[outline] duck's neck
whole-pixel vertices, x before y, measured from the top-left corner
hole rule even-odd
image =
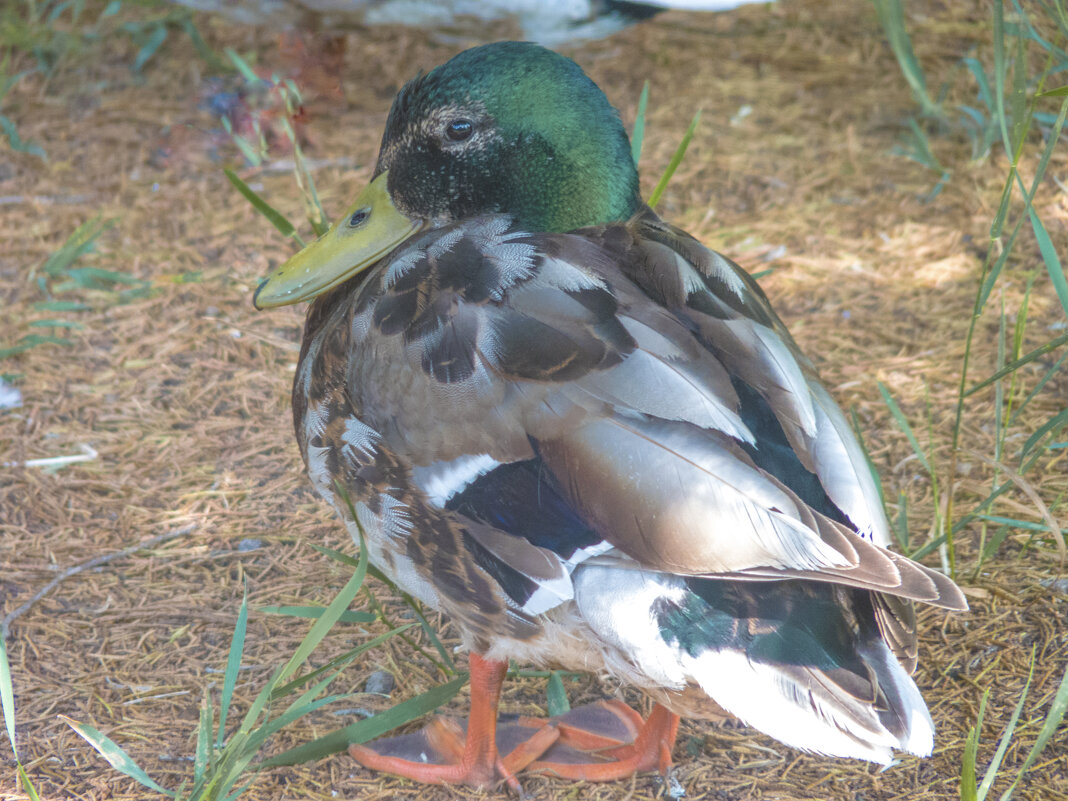
[[[497,208],[512,215],[520,228],[533,231],[562,232],[593,225],[627,221],[642,207],[636,172],[625,135],[610,141],[580,139],[567,149],[554,148],[551,142],[535,133],[518,134],[516,143],[504,151],[498,169],[503,166],[512,177],[491,193],[491,200]]]

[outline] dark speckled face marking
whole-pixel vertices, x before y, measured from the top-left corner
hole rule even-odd
[[[430,109],[421,116],[414,118],[406,118],[389,139],[384,138],[376,168],[375,175],[391,168],[407,154],[430,155],[445,159],[449,158],[462,159],[487,151],[491,145],[500,140],[500,133],[497,129],[496,122],[488,113],[483,103],[473,100],[466,102],[449,103]]]

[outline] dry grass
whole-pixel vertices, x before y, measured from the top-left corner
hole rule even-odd
[[[109,293],[81,292],[93,310],[78,313],[73,347],[43,346],[0,363],[0,371],[22,373],[23,409],[0,413],[0,453],[5,463],[68,454],[89,443],[100,458],[60,470],[0,468],[0,599],[10,612],[62,569],[172,529],[194,526],[186,536],[70,578],[13,623],[10,645],[22,758],[44,798],[142,798],[147,791],[112,770],[55,716],[61,713],[99,726],[167,787],[190,775],[198,705],[206,687],[218,687],[245,579],[252,606],[327,602],[348,576],[307,543],[350,549],[344,533],[310,490],[292,437],[288,396],[300,336],[301,308],[258,314],[249,305],[255,281],[292,250],[236,195],[208,151],[216,121],[198,106],[202,66],[187,40],[174,39],[139,84],[126,71],[133,51],[89,59],[41,95],[30,78],[12,94],[19,132],[48,150],[48,164],[17,154],[0,163],[0,196],[19,196],[0,213],[0,344],[9,344],[42,314],[33,270],[81,222],[96,213],[119,219],[85,264],[130,272],[155,284],[152,296],[120,306]],[[698,105],[705,109],[702,126],[660,209],[665,216],[756,270],[778,251],[764,288],[841,403],[855,408],[890,498],[907,493],[917,543],[934,514],[928,482],[877,393],[877,380],[890,388],[926,443],[924,399],[928,392],[936,458],[945,464],[963,342],[985,240],[1007,167],[1002,155],[971,165],[964,140],[934,140],[955,177],[932,204],[921,199],[938,177],[889,153],[912,103],[868,4],[783,0],[722,15],[670,14],[572,53],[631,120],[643,80],[653,83],[643,161],[648,192]],[[1018,765],[1033,740],[1068,657],[1068,595],[1041,585],[1064,574],[1053,547],[1020,531],[973,577],[979,526],[962,531],[957,552],[972,610],[962,615],[923,612],[918,680],[938,725],[937,754],[881,772],[867,764],[806,756],[742,727],[684,723],[675,757],[693,799],[903,799],[955,797],[963,745],[984,687],[993,689],[979,754],[984,766],[1022,688],[1032,645],[1038,650],[1035,679],[1007,765]],[[354,159],[355,168],[323,167],[315,175],[327,209],[337,212],[368,178],[391,97],[404,79],[456,52],[416,31],[376,29],[349,35],[341,101],[325,93],[309,106],[310,157]],[[483,798],[466,790],[428,789],[367,773],[343,757],[263,774],[247,798]],[[972,45],[989,40],[985,9],[930,1],[914,33],[919,57],[932,75],[944,75]],[[239,705],[290,655],[306,627],[298,621],[253,613],[250,619]],[[992,468],[967,453],[994,453],[992,390],[969,401],[958,490],[964,504],[988,493]],[[395,641],[348,671],[343,689],[357,690],[375,668],[395,672],[397,701],[440,683],[441,676]],[[1068,800],[1068,751],[1062,731],[1016,796],[1031,801]],[[535,799],[622,799],[649,797],[649,781],[580,787],[533,777],[525,785]],[[197,18],[210,42],[282,64],[274,36]],[[1032,300],[1028,347],[1040,345],[1064,316],[1041,273]],[[1042,266],[1028,232],[994,298],[1017,309],[1027,273]],[[1051,181],[1035,202],[1059,250],[1068,253],[1068,200]],[[1031,473],[1037,489],[1063,521],[1067,449]],[[302,218],[299,197],[288,174],[246,175],[291,219]],[[1028,409],[1019,430],[1028,434],[1063,408],[1068,382],[1062,373]],[[544,698],[543,684],[527,679],[506,688],[505,711],[534,711]],[[993,371],[997,322],[991,314],[982,321],[974,361],[977,377]],[[290,746],[349,722],[325,713],[281,738]],[[358,626],[340,626],[324,644],[323,661],[367,636]],[[1016,518],[1041,519],[1025,493],[1011,493],[995,508]],[[590,678],[570,687],[575,702],[613,691]],[[16,796],[13,770],[3,769],[0,796]],[[1060,148],[1049,174],[1068,173],[1068,150]]]

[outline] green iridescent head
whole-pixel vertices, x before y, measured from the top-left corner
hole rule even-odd
[[[584,226],[628,219],[640,205],[638,177],[632,160],[628,138],[617,113],[603,93],[572,60],[531,43],[499,42],[464,51],[443,65],[409,82],[395,100],[387,122],[375,175],[388,170],[388,190],[400,212],[438,220],[460,219],[482,213],[499,212],[513,215],[522,227],[538,231],[565,231]]]
[[[641,206],[637,174],[621,119],[598,87],[569,59],[530,43],[500,42],[465,51],[437,69],[408,83],[396,98],[388,118],[374,178],[326,234],[278,267],[258,288],[253,301],[258,308],[280,306],[322,296],[380,260],[424,229],[479,215],[497,213],[511,215],[522,229],[533,232],[564,232],[586,226],[628,220]]]

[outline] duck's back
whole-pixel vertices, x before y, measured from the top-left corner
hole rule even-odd
[[[964,600],[948,578],[888,551],[887,524],[873,479],[851,430],[753,281],[739,267],[647,213],[632,222],[557,235],[515,231],[507,217],[482,217],[427,232],[403,246],[359,281],[343,285],[313,304],[293,394],[298,438],[316,488],[348,517],[333,481],[341,481],[368,533],[372,555],[405,589],[450,615],[480,654],[611,670],[670,702],[699,689],[720,706],[791,744],[820,752],[887,761],[894,746],[923,754],[931,749],[931,721],[908,672],[916,657],[911,599],[961,609]]]

